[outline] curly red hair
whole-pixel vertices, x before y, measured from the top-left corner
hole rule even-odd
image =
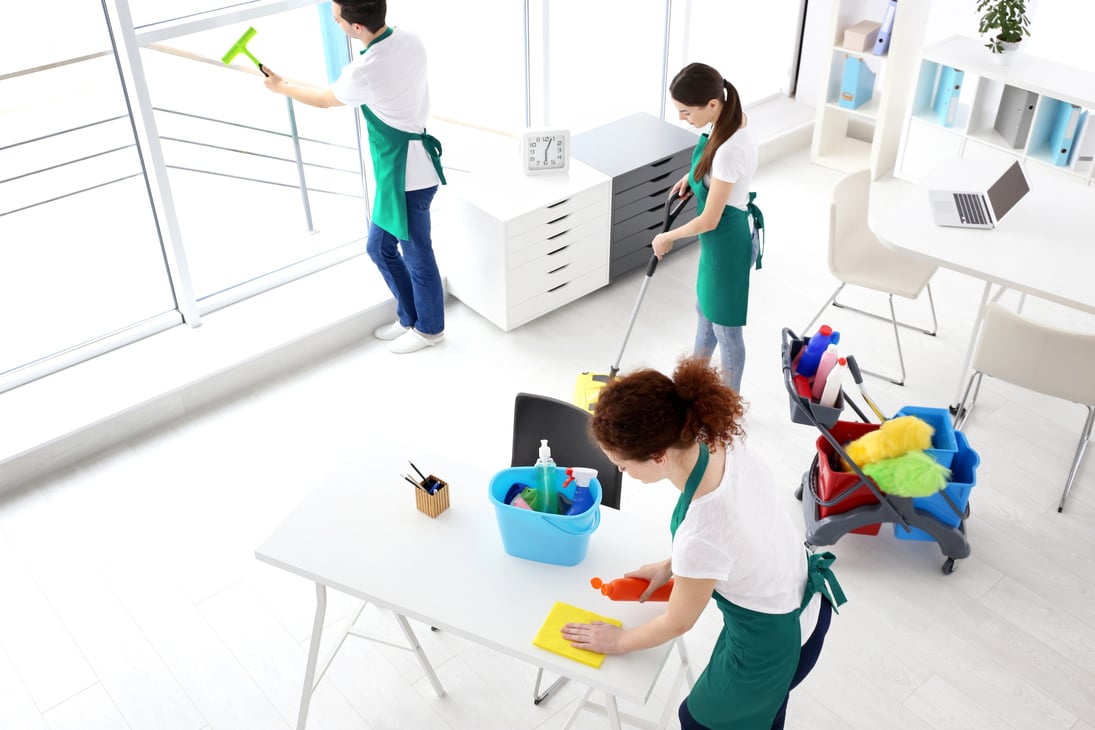
[[[717,371],[701,360],[686,358],[679,362],[671,378],[654,369],[642,369],[613,380],[599,392],[590,426],[590,434],[601,447],[627,460],[644,461],[660,455],[671,447],[686,448],[696,442],[703,442],[710,448],[731,447],[735,440],[745,436],[741,423],[745,408],[740,395],[723,383]]]

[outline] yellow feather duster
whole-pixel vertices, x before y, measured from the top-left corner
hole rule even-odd
[[[932,444],[931,440],[934,430],[932,426],[918,416],[900,416],[886,421],[876,430],[870,432],[853,441],[844,447],[849,458],[860,467],[887,459],[899,457],[911,451],[921,451],[931,448]],[[845,469],[851,470],[846,462]]]

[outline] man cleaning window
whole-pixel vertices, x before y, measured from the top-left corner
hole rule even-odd
[[[324,108],[347,105],[359,105],[365,118],[376,184],[367,250],[396,300],[398,320],[374,330],[377,339],[392,341],[388,349],[396,353],[409,353],[441,343],[444,335],[444,292],[432,245],[430,206],[439,184],[445,183],[440,161],[441,144],[424,130],[429,110],[426,52],[421,38],[408,31],[386,25],[386,0],[348,0],[332,3],[334,19],[348,37],[361,41],[366,48],[343,69],[338,79],[329,88],[321,89],[290,84],[264,64],[266,88],[308,105]]]

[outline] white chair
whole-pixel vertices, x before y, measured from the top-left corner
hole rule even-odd
[[[828,250],[829,272],[842,283],[803,330],[806,334],[830,304],[871,317],[892,323],[901,371],[899,379],[861,368],[865,372],[888,379],[899,386],[904,384],[906,374],[898,327],[903,326],[934,336],[937,329],[936,315],[929,282],[938,267],[926,260],[888,248],[879,241],[868,225],[868,210],[871,178],[868,169],[848,174],[835,185],[831,196]],[[889,318],[839,303],[836,298],[848,284],[888,294],[890,314]],[[930,331],[896,320],[893,302],[893,295],[915,300],[926,287],[933,321]]]
[[[1023,317],[996,302],[987,307],[972,364],[974,371],[969,380],[955,419],[955,428],[960,428],[969,416],[977,397],[983,376],[988,375],[1036,392],[1072,401],[1086,406],[1088,413],[1058,507],[1061,512],[1078,471],[1091,436],[1095,413],[1095,335],[1077,333],[1038,323]]]

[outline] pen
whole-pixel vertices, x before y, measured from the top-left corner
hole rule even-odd
[[[406,475],[401,475],[404,479],[413,485],[417,488],[425,488],[423,486]]]
[[[423,482],[427,481],[427,477],[413,464],[413,462],[408,461],[408,462],[419,476],[420,476]]]

